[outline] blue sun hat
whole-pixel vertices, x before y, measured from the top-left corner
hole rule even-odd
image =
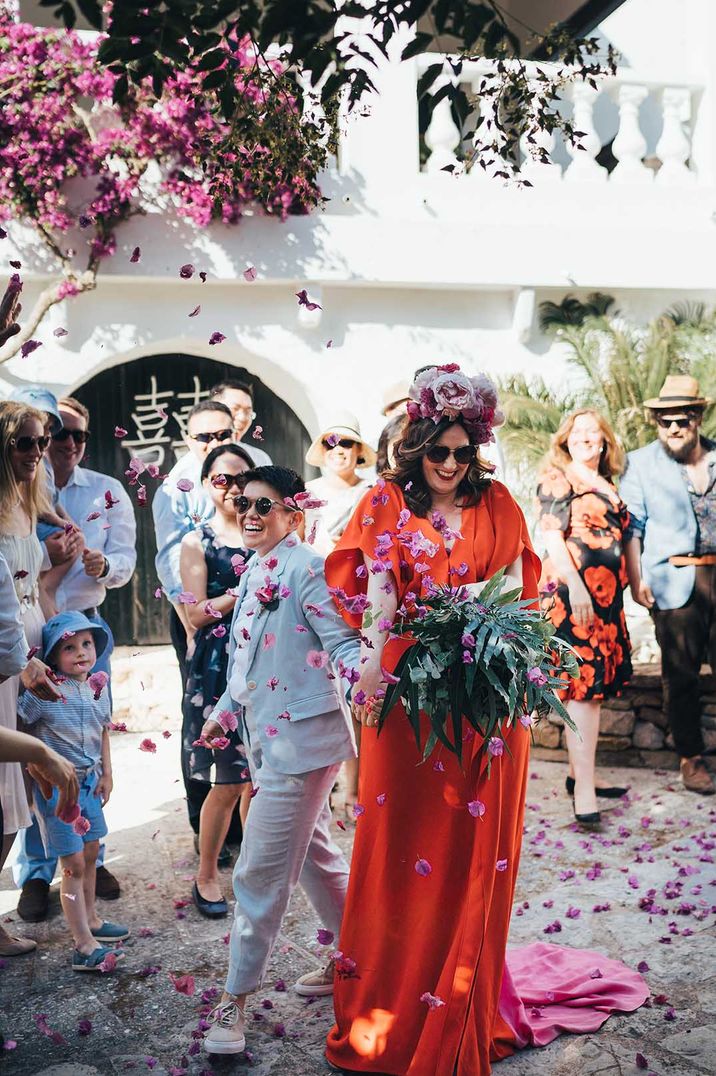
[[[97,658],[101,655],[107,647],[109,642],[108,633],[103,626],[92,623],[83,612],[75,611],[66,611],[55,615],[44,625],[42,633],[43,659],[47,662],[49,656],[54,648],[67,633],[75,633],[88,630],[92,632],[94,638]]]
[[[9,396],[9,400],[31,406],[51,416],[52,422],[51,434],[56,434],[64,427],[59,411],[58,401],[54,394],[44,387],[37,385],[29,385],[14,389]]]

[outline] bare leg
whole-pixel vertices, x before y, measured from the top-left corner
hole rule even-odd
[[[601,703],[593,701],[573,701],[567,702],[567,711],[578,729],[577,734],[565,725],[565,738],[569,757],[570,769],[575,779],[575,811],[579,814],[588,814],[598,810],[595,788],[595,761]]]
[[[96,862],[99,851],[99,840],[85,844],[84,854],[85,862],[85,874],[83,887],[85,906],[87,913],[88,923],[91,929],[97,929],[101,927],[103,922],[102,918],[96,914]]]
[[[17,938],[10,934],[0,924],[0,957],[16,955],[30,951],[35,948],[35,942],[30,939]],[[0,845],[0,871],[2,869],[14,842],[17,833],[4,834]]]
[[[92,953],[99,945],[91,933],[85,902],[84,884],[86,871],[84,851],[67,856],[60,857],[61,870],[62,874],[60,892],[62,908],[77,949],[85,955]]]
[[[223,784],[212,787],[201,808],[199,835],[199,864],[196,881],[201,896],[210,901],[220,901],[223,896],[217,864],[218,856],[227,834],[234,808],[242,792],[243,785],[233,784]]]

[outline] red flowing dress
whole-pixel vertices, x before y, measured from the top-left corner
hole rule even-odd
[[[362,730],[358,817],[348,893],[339,945],[344,961],[334,992],[336,1024],[328,1036],[327,1059],[344,1070],[404,1076],[487,1076],[494,1061],[533,1041],[526,1010],[505,967],[506,946],[521,843],[530,736],[519,722],[504,734],[509,750],[493,761],[489,779],[479,737],[466,727],[462,769],[453,753],[439,747],[424,764],[400,703],[387,716],[381,733],[367,727]],[[540,561],[532,549],[523,514],[504,485],[493,480],[476,507],[462,509],[461,536],[448,553],[441,535],[427,519],[409,515],[399,486],[382,482],[366,493],[325,567],[327,582],[350,597],[367,591],[363,556],[379,561],[397,584],[399,604],[409,592],[424,596],[428,577],[437,585],[482,581],[522,557],[524,596],[536,599]],[[389,639],[383,653],[383,666],[391,672],[407,644],[403,639]],[[568,1012],[549,1037],[549,1020],[540,1020],[541,1042],[554,1038],[559,1028],[592,1029],[579,1009],[579,1027],[570,1026]],[[601,995],[603,979],[589,978],[596,954],[588,954],[581,979],[595,995]],[[540,944],[516,970],[523,980],[530,962],[554,947]],[[633,973],[643,988],[617,1007],[636,1008],[648,994],[640,977]],[[348,622],[359,628],[362,614],[349,611],[339,597],[339,607]],[[476,818],[467,806],[480,799],[485,813]],[[569,998],[551,990],[550,997],[569,1009]],[[570,986],[575,987],[574,965],[570,966]],[[592,1027],[607,1019],[609,1006]]]

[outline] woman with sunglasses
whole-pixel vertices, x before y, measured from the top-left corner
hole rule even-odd
[[[476,594],[502,568],[527,598],[536,602],[540,563],[531,546],[523,514],[504,485],[492,479],[479,454],[500,417],[494,385],[484,376],[468,377],[454,364],[422,370],[410,390],[407,429],[396,445],[396,467],[361,500],[343,536],[326,563],[326,577],[346,621],[362,631],[360,678],[353,688],[353,713],[363,724],[360,770],[360,805],[345,912],[338,947],[342,960],[334,985],[336,1024],[328,1036],[327,1059],[342,1071],[423,1076],[488,1076],[492,1063],[529,1042],[525,1013],[506,965],[506,947],[522,834],[530,736],[519,721],[505,731],[506,752],[492,763],[490,776],[480,737],[465,729],[462,767],[455,754],[442,750],[424,764],[401,703],[387,714],[379,736],[376,729],[383,691],[409,641],[389,632],[398,609],[428,595],[433,585],[466,586]],[[528,951],[523,967],[533,964],[536,956]]]
[[[591,409],[580,409],[566,416],[552,439],[551,448],[542,468],[537,491],[537,511],[546,551],[541,582],[543,606],[561,638],[572,644],[581,660],[578,680],[568,679],[562,697],[577,730],[563,729],[570,763],[565,789],[572,798],[576,820],[585,831],[599,829],[602,823],[597,799],[616,799],[626,795],[626,788],[595,783],[595,763],[602,700],[620,695],[631,674],[630,645],[623,604],[623,592],[626,582],[623,544],[629,516],[613,481],[624,469],[624,454],[611,427],[601,415]]]
[[[38,516],[49,509],[46,497],[42,457],[50,439],[44,433],[44,413],[22,403],[4,402],[0,405],[0,550],[8,565],[20,604],[24,633],[30,648],[40,646],[45,617],[54,611],[43,607],[46,598],[40,584],[40,574],[43,557],[42,548],[34,530]],[[31,820],[20,763],[0,762],[0,797],[4,818],[4,830],[0,852],[0,867],[4,863],[18,831],[29,827]],[[17,730],[17,703],[20,678],[12,675],[0,685],[0,727]],[[0,926],[0,956],[20,955],[36,948],[34,940],[13,938]]]
[[[183,538],[181,543],[180,570],[183,591],[194,599],[185,606],[189,624],[195,633],[188,652],[187,686],[183,701],[182,751],[184,771],[188,779],[202,784],[207,793],[200,810],[198,842],[199,866],[192,896],[200,913],[212,919],[227,915],[228,906],[222,892],[218,864],[236,804],[240,801],[241,822],[245,824],[251,789],[240,737],[236,731],[228,732],[229,746],[220,751],[194,745],[200,738],[203,725],[225,688],[228,657],[229,628],[236,600],[235,593],[227,593],[237,585],[239,577],[233,565],[251,556],[243,544],[241,529],[234,506],[240,477],[254,465],[247,452],[236,444],[215,447],[205,458],[201,470],[202,486],[215,511],[211,519]]]

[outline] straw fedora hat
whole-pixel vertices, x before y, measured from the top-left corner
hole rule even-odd
[[[325,464],[325,449],[322,441],[330,435],[334,435],[338,439],[349,439],[358,443],[359,447],[359,457],[364,461],[357,466],[367,467],[375,464],[377,457],[376,451],[364,441],[361,434],[359,422],[356,416],[348,412],[340,412],[335,415],[335,420],[332,424],[326,425],[307,451],[305,459],[307,463],[313,466],[320,467]]]
[[[654,410],[663,409],[673,410],[682,407],[704,407],[710,404],[712,400],[701,395],[698,380],[688,375],[670,375],[666,378],[657,398],[644,401],[644,407]]]

